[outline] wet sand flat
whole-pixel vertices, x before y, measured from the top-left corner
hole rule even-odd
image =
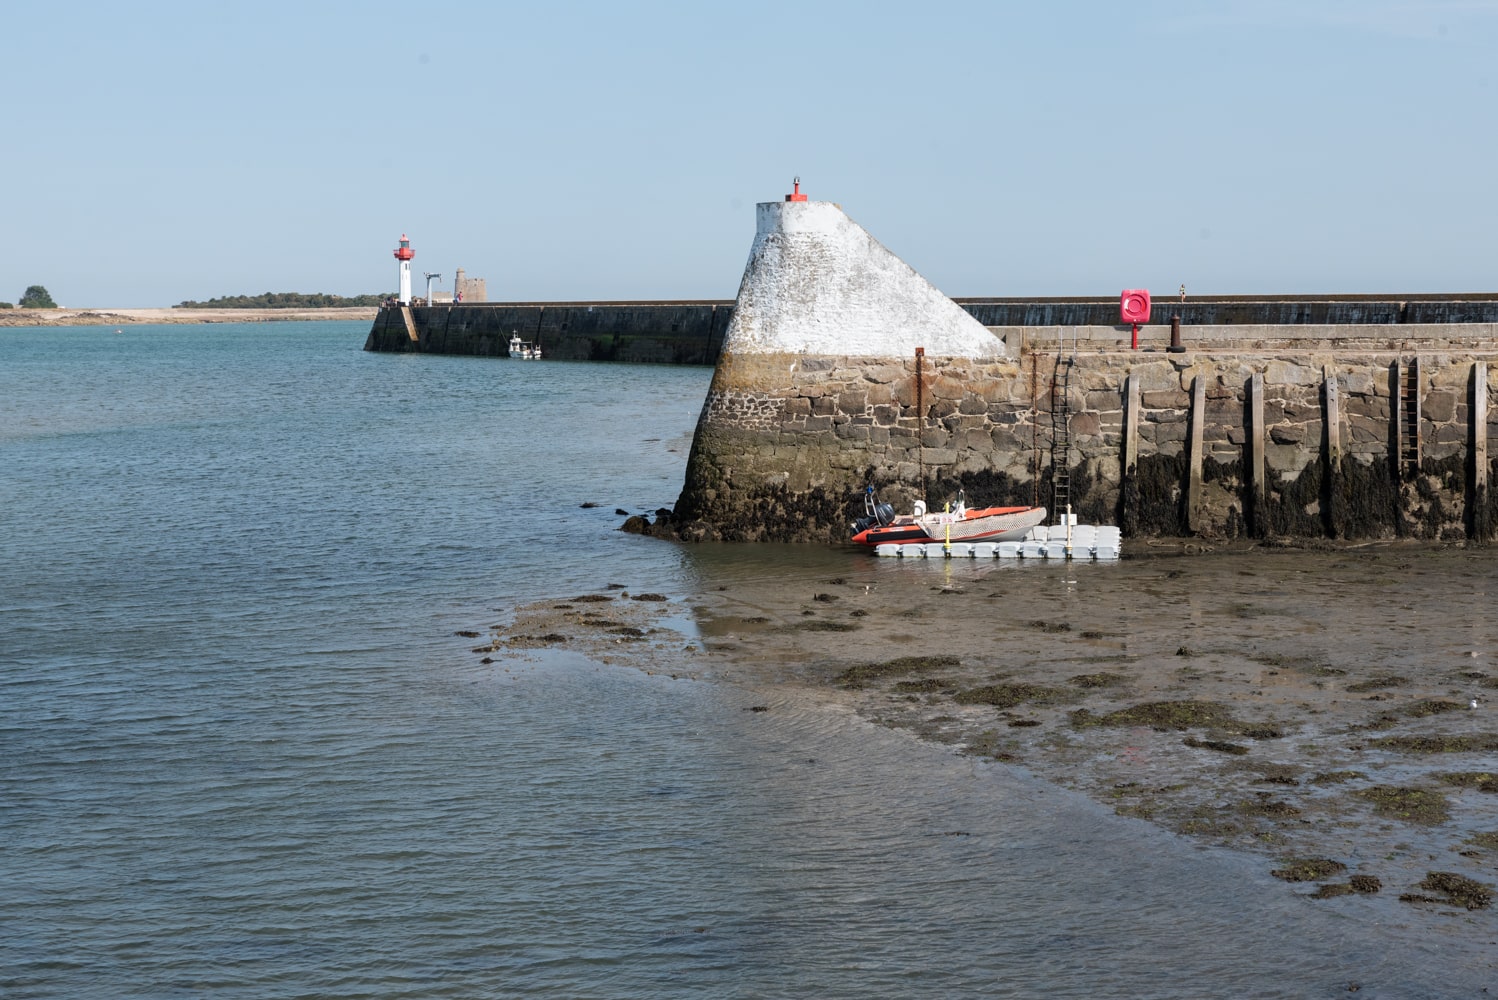
[[[1294,892],[1318,895],[1379,894],[1409,911],[1489,922],[1498,862],[1498,629],[1491,621],[1498,569],[1487,552],[1383,545],[1331,550],[1245,549],[1204,553],[1137,545],[1143,552],[1114,564],[890,560],[811,547],[705,547],[696,560],[700,587],[689,596],[639,592],[617,583],[574,599],[538,602],[484,633],[476,650],[498,656],[563,645],[606,661],[841,702],[873,722],[1019,768],[1184,836],[1253,853]]]

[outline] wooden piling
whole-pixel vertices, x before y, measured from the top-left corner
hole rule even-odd
[[[1139,375],[1131,372],[1126,378],[1124,400],[1123,457],[1120,490],[1120,526],[1126,535],[1132,536],[1136,533],[1139,511],[1138,462],[1141,391]]]
[[[1248,519],[1249,531],[1253,537],[1264,537],[1267,532],[1266,506],[1267,486],[1265,479],[1265,453],[1266,437],[1264,407],[1264,390],[1263,373],[1256,372],[1250,378],[1248,387],[1249,405],[1249,435],[1246,443],[1250,452],[1248,465],[1250,478],[1249,489],[1250,510]]]
[[[1488,468],[1486,437],[1488,398],[1486,362],[1478,359],[1473,365],[1472,402],[1470,410],[1472,451],[1474,464],[1473,483],[1475,488],[1481,490],[1486,488]]]
[[[1327,447],[1325,456],[1329,469],[1340,469],[1342,450],[1340,420],[1340,408],[1338,384],[1335,374],[1327,373],[1324,377],[1324,398],[1325,402],[1324,415]]]
[[[1403,479],[1404,407],[1402,403],[1401,381],[1402,367],[1400,359],[1396,358],[1389,366],[1389,430],[1388,453],[1392,476],[1396,483]]]
[[[1342,455],[1339,390],[1336,375],[1332,372],[1324,370],[1323,384],[1325,444],[1323,451],[1323,521],[1329,536],[1333,538],[1342,538],[1345,520],[1343,485],[1341,481]]]
[[[1203,475],[1205,412],[1205,380],[1200,374],[1193,378],[1190,409],[1189,454],[1189,466],[1187,488],[1187,528],[1194,533],[1199,532],[1205,520],[1202,510],[1205,501]]]
[[[1468,498],[1469,514],[1468,520],[1470,537],[1479,542],[1489,541],[1492,533],[1488,508],[1489,500],[1487,492],[1488,466],[1486,439],[1488,396],[1486,361],[1477,360],[1473,362],[1471,393],[1471,404],[1469,408],[1471,452],[1471,486]]]

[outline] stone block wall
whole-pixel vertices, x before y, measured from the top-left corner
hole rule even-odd
[[[732,311],[732,304],[705,302],[659,303],[468,303],[466,293],[464,303],[412,307],[409,311],[418,336],[410,338],[399,308],[383,308],[375,319],[364,348],[369,351],[504,357],[511,337],[539,344],[545,357],[554,360],[577,360],[706,365],[716,361]]]
[[[683,537],[737,540],[843,541],[867,485],[903,511],[917,497],[937,506],[963,488],[971,505],[1051,503],[1053,418],[1065,419],[1072,445],[1065,458],[1074,510],[1084,521],[1121,524],[1130,535],[1461,539],[1490,537],[1485,497],[1493,354],[1485,352],[1193,352],[1105,350],[1072,353],[1068,393],[1058,399],[1055,380],[1062,355],[1032,352],[1014,361],[754,355],[722,359],[704,408],[673,526]],[[1415,468],[1401,468],[1397,427],[1400,381],[1417,364],[1420,450]],[[1260,385],[1262,437],[1256,436],[1253,385]],[[1193,408],[1201,406],[1199,441],[1193,438]],[[1473,408],[1474,376],[1485,405]],[[1326,419],[1335,410],[1334,434]]]

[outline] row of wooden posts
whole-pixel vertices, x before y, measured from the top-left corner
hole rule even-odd
[[[1407,365],[1396,360],[1390,366],[1390,472],[1395,481],[1406,481],[1420,472],[1420,370],[1418,356]],[[1252,533],[1260,534],[1263,526],[1252,523],[1255,517],[1262,517],[1268,485],[1265,457],[1264,375],[1255,372],[1247,382],[1249,420],[1244,467],[1249,495],[1246,513]],[[1186,509],[1188,529],[1194,533],[1203,530],[1206,378],[1198,374],[1192,381],[1187,442]],[[1487,417],[1488,403],[1486,361],[1473,361],[1469,414],[1469,456],[1471,460],[1467,496],[1469,505],[1485,496],[1488,474],[1487,447]],[[1340,393],[1336,374],[1327,372],[1322,383],[1324,442],[1318,458],[1329,481],[1340,474],[1343,455]],[[1133,476],[1138,466],[1138,428],[1142,411],[1140,377],[1131,373],[1126,381],[1123,466],[1126,476]]]

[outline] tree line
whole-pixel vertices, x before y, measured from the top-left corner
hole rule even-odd
[[[395,293],[342,296],[324,293],[268,293],[255,296],[230,296],[214,298],[204,302],[189,300],[180,303],[173,307],[186,309],[205,308],[249,309],[361,307],[380,306]],[[48,291],[41,285],[32,285],[27,288],[19,300],[18,307],[27,309],[58,308]],[[0,302],[0,309],[16,308],[11,302]]]
[[[58,307],[44,286],[37,285],[30,285],[19,299],[18,304],[20,308],[33,309]],[[7,309],[17,307],[10,302],[0,302],[0,309]]]
[[[243,295],[218,297],[205,301],[187,300],[177,304],[174,308],[194,309],[213,308],[227,309],[326,308],[379,306],[394,293],[345,296],[324,293],[268,292],[254,296]]]

